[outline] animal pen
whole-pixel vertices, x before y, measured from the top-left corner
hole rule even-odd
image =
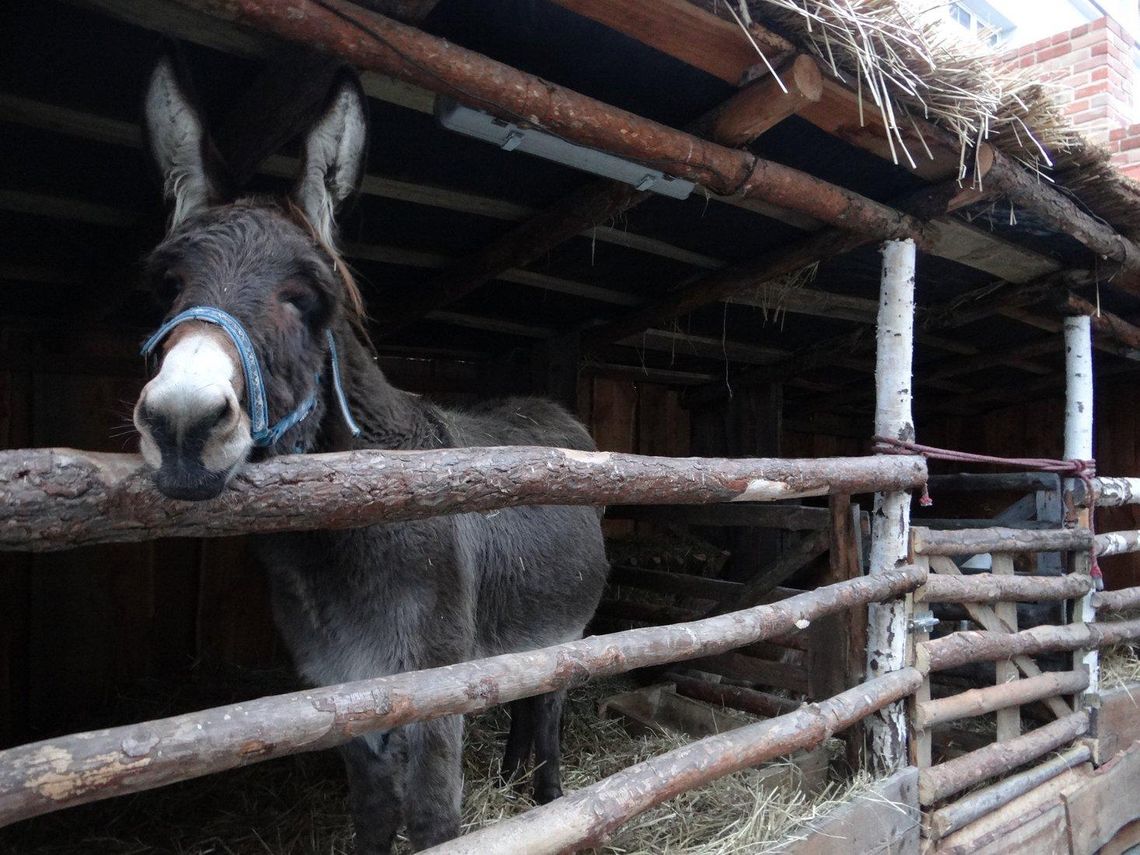
[[[1140,531],[1132,530],[1140,486],[1139,475],[1132,391],[1140,360],[1140,194],[1065,124],[1042,86],[939,39],[894,2],[619,0],[369,0],[81,0],[14,4],[0,38],[2,354],[0,470],[3,622],[0,637],[0,820],[15,852],[50,838],[45,814],[318,749],[412,722],[465,712],[637,670],[665,691],[759,718],[687,743],[433,849],[440,852],[562,852],[595,846],[650,807],[739,771],[841,738],[846,765],[875,771],[872,790],[820,819],[780,851],[1123,851],[1140,840],[1140,770],[1140,719],[1128,687],[1106,687],[1098,652],[1140,639]],[[116,401],[142,386],[137,344],[158,319],[129,283],[157,194],[139,174],[138,94],[159,47],[155,32],[180,40],[237,182],[276,192],[297,165],[292,139],[341,61],[361,71],[377,142],[343,246],[365,289],[382,367],[400,386],[462,403],[489,393],[544,392],[582,415],[603,451],[502,447],[278,456],[246,467],[219,499],[194,504],[162,498],[138,457],[108,447]],[[234,535],[349,527],[538,504],[606,505],[613,572],[589,636],[552,647],[340,685],[308,688],[128,724],[107,717],[114,685],[161,673],[182,679],[193,662],[260,667],[276,661],[259,579]],[[636,174],[624,182],[521,154],[546,146]],[[457,115],[501,135],[497,147],[447,130]]]

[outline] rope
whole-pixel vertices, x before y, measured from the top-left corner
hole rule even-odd
[[[1026,470],[1056,473],[1078,479],[1084,484],[1089,512],[1089,530],[1094,539],[1090,549],[1090,575],[1098,592],[1104,589],[1103,574],[1098,561],[1095,539],[1095,511],[1096,493],[1093,482],[1096,472],[1096,460],[1037,458],[1012,458],[978,454],[930,446],[883,436],[874,436],[872,449],[875,453],[888,454],[916,454],[926,458],[964,463],[976,463],[1002,466]],[[934,504],[924,483],[919,505],[926,507]]]

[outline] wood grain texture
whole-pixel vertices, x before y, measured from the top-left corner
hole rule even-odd
[[[0,549],[53,550],[89,543],[145,540],[168,536],[217,536],[252,532],[345,528],[459,512],[481,511],[527,504],[693,503],[741,500],[748,501],[884,489],[907,489],[921,484],[925,477],[924,460],[897,456],[816,460],[663,458],[534,447],[499,447],[405,452],[367,451],[281,457],[246,467],[217,499],[197,503],[165,499],[159,494],[139,456],[87,453],[63,449],[37,449],[0,452]]]

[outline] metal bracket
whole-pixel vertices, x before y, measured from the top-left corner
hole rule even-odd
[[[930,610],[926,612],[918,613],[908,622],[908,630],[912,633],[929,633],[936,626],[941,623]]]

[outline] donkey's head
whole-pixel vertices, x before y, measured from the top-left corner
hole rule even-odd
[[[346,70],[334,81],[324,111],[305,137],[300,174],[288,198],[228,198],[219,162],[202,120],[173,61],[164,58],[152,74],[145,101],[145,124],[150,152],[160,172],[172,215],[167,236],[146,261],[146,274],[168,311],[167,320],[143,349],[161,360],[156,375],[143,389],[133,412],[143,457],[155,470],[158,489],[172,498],[199,499],[214,497],[255,450],[299,450],[313,446],[325,408],[327,381],[334,381],[335,340],[331,332],[344,312],[360,311],[359,295],[332,248],[335,210],[356,190],[362,176],[366,139],[365,100],[355,75]]]

